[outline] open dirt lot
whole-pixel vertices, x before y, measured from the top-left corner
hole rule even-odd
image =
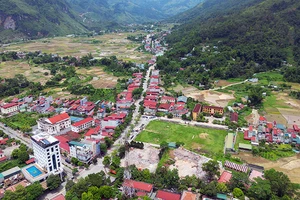
[[[227,106],[228,102],[231,100],[235,99],[236,98],[232,95],[234,94],[227,94],[215,91],[204,90],[200,90],[195,87],[191,86],[185,87],[181,85],[178,85],[172,89],[177,92],[178,92],[182,91],[185,96],[194,98],[195,99],[206,102],[213,105],[218,106],[224,107]]]
[[[92,67],[88,69],[84,68],[81,68],[77,70],[77,73],[82,75],[85,76],[92,76],[93,78],[94,79],[89,82],[88,83],[93,85],[96,88],[113,88],[116,86],[118,78],[103,71],[103,69],[99,67]]]
[[[7,47],[2,47],[0,50],[5,51],[5,50],[24,51],[35,51],[40,50],[47,53],[56,53],[62,56],[68,55],[77,56],[82,56],[88,53],[92,53],[93,57],[103,57],[116,56],[120,59],[127,60],[144,62],[152,56],[134,50],[142,44],[137,43],[127,40],[127,36],[136,34],[138,33],[128,33],[116,34],[112,33],[99,36],[91,37],[61,37],[41,39],[32,41],[27,43],[17,44],[13,44]]]
[[[150,172],[154,173],[157,167],[159,160],[159,155],[158,157],[159,151],[159,149],[152,146],[148,144],[144,143],[144,149],[139,149],[131,148],[128,154],[128,165],[134,165],[139,169],[149,169]],[[124,158],[121,162],[121,166],[124,167],[125,167],[125,162]]]
[[[47,80],[48,80],[52,77],[49,70],[46,70],[40,67],[35,67],[31,66],[26,62],[10,61],[6,61],[8,62],[1,62],[0,65],[0,76],[3,78],[12,78],[16,75],[19,74],[23,74],[29,81],[40,82],[41,84],[45,84]],[[47,76],[45,76],[44,73],[47,72],[50,74]]]
[[[292,157],[282,158],[276,161],[270,161],[260,157],[253,157],[252,154],[242,152],[236,157],[240,157],[243,160],[247,161],[249,163],[264,166],[265,170],[267,170],[273,168],[276,170],[283,172],[288,175],[288,176],[293,183],[300,183],[300,156],[299,154],[295,156]]]
[[[210,159],[192,152],[186,150],[182,148],[179,148],[174,150],[170,153],[172,158],[176,161],[173,165],[169,166],[170,169],[178,169],[179,177],[182,177],[195,175],[200,178],[204,178],[205,177],[205,173],[202,169],[202,165],[210,160]]]

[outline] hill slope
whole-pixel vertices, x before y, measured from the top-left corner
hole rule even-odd
[[[300,64],[300,2],[295,0],[209,0],[186,13],[182,14],[178,21],[187,23],[175,28],[173,32],[167,39],[173,48],[165,57],[159,60],[158,65],[161,69],[167,69],[176,73],[181,68],[187,68],[187,71],[179,73],[183,80],[190,80],[191,83],[203,83],[208,81],[202,81],[204,76],[215,78],[251,77],[254,73],[282,67],[285,60],[295,66]],[[181,57],[190,52],[195,56],[183,61],[179,61]],[[195,75],[194,71],[204,71],[196,65],[206,66],[206,70],[200,75]],[[293,70],[295,73],[295,68],[288,67],[285,71]],[[196,66],[193,68],[188,68],[188,66]],[[176,67],[171,68],[171,65]]]
[[[137,0],[67,0],[73,7],[77,11],[84,15],[90,19],[97,21],[102,21],[106,20],[110,21],[114,21],[118,23],[141,23],[151,21],[156,21],[161,20],[179,13],[187,10],[193,7],[204,0],[143,0],[145,1]]]
[[[79,33],[87,30],[82,24],[78,23],[76,14],[72,10],[68,4],[63,0],[0,0],[0,37],[3,41],[18,38],[37,37],[59,35],[74,33]]]

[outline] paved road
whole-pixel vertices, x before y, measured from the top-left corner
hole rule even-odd
[[[0,123],[0,129],[4,131],[4,133],[8,135],[9,137],[14,138],[21,141],[21,142],[25,144],[30,148],[32,148],[32,146],[30,138],[24,137],[22,132],[16,131],[12,129],[9,127],[5,127],[3,123]]]

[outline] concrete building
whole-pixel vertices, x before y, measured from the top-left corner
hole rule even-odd
[[[71,130],[77,133],[78,133],[87,129],[95,125],[95,122],[93,118],[91,117],[87,117],[89,118],[84,119],[74,123],[74,124],[71,125]]]
[[[93,157],[93,153],[91,149],[92,148],[91,145],[80,142],[72,141],[70,143],[69,141],[70,151],[70,156],[76,158],[80,161],[85,163],[89,162],[92,158]]]
[[[67,113],[64,113],[57,115],[50,118],[45,118],[39,119],[37,122],[39,131],[45,132],[51,135],[57,135],[61,134],[64,130],[70,129],[71,125],[71,121],[69,116]]]
[[[7,103],[9,104],[5,104],[1,106],[1,114],[11,115],[9,114],[11,114],[19,111],[19,107],[18,103]]]
[[[192,112],[192,116],[194,121],[196,121],[198,116],[201,111],[202,106],[200,105],[202,104],[196,104]]]
[[[45,133],[35,135],[31,137],[31,139],[33,147],[34,156],[37,164],[45,171],[49,174],[50,173],[55,174],[59,174],[63,171],[63,167],[61,162],[61,158],[59,146],[59,141],[55,138]]]

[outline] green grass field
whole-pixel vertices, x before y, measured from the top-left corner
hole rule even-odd
[[[184,147],[187,149],[198,152],[203,153],[210,155],[223,154],[224,142],[226,134],[227,136],[227,131],[223,130],[204,128],[189,126],[181,125],[167,122],[159,121],[152,121],[148,125],[143,132],[142,132],[137,136],[136,140],[149,143],[159,144],[164,141],[169,142],[184,142]]]

